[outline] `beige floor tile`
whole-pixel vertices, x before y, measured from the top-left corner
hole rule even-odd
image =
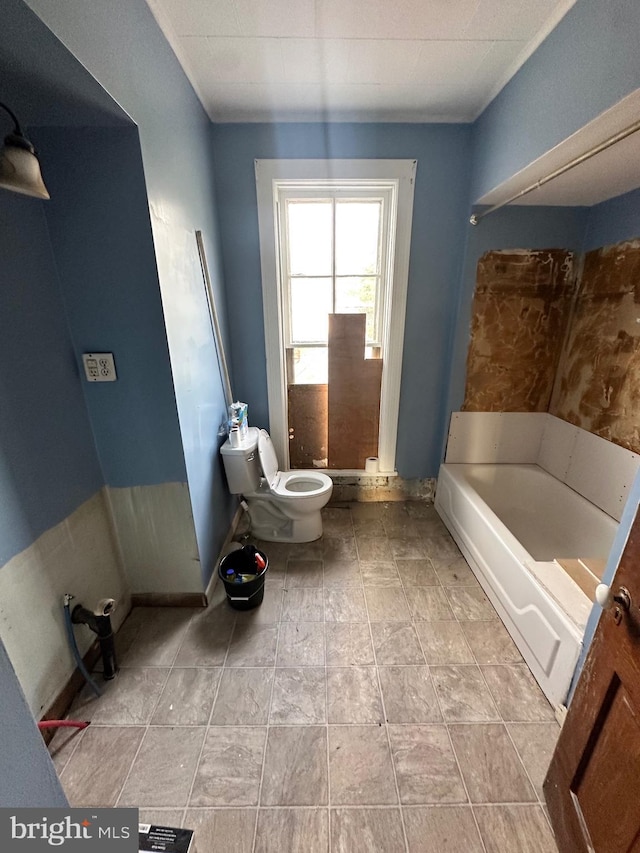
[[[370,622],[410,622],[411,618],[404,592],[401,586],[395,587],[379,587],[369,586],[364,589]]]
[[[500,721],[500,716],[480,670],[477,665],[432,666],[430,670],[442,711],[446,722],[479,722]]]
[[[405,502],[405,509],[410,518],[424,520],[434,516],[438,518],[433,505],[430,501],[422,499],[417,500],[409,500]]]
[[[299,588],[301,589],[286,589],[283,593],[282,621],[289,622],[300,622],[323,621],[324,617],[323,598],[323,589]]]
[[[363,582],[358,561],[329,560],[324,559],[324,586],[328,588],[331,587],[361,587]]]
[[[139,823],[145,823],[160,826],[179,828],[183,826],[184,809],[152,808],[144,808],[139,810]],[[192,824],[186,824],[187,828],[193,829]]]
[[[308,667],[298,668],[276,668],[270,716],[270,725],[306,725],[326,723],[326,680],[324,668]]]
[[[331,853],[404,853],[405,846],[400,809],[375,809],[369,808],[341,809],[331,809]]]
[[[75,719],[90,720],[95,723],[111,725],[141,725],[149,722],[170,672],[170,668],[160,667],[133,667],[121,669],[114,680],[105,682],[100,679],[100,687],[104,692],[97,698],[86,684],[72,707],[69,716]]]
[[[424,586],[422,587],[404,587],[412,618],[417,621],[442,621],[455,619],[444,590],[438,586]]]
[[[173,808],[186,805],[192,780],[202,745],[206,729],[197,727],[160,727],[148,729],[118,801],[119,806],[157,807],[164,806]]]
[[[322,560],[302,560],[294,559],[288,561],[285,585],[289,589],[302,587],[319,588],[323,587],[323,565]]]
[[[557,848],[548,824],[540,806],[521,806],[502,805],[496,806],[474,807],[474,812],[488,853],[550,853],[557,853]]]
[[[341,560],[351,562],[358,559],[355,537],[352,531],[347,534],[339,536],[323,536],[322,541],[322,554],[324,560],[331,561]]]
[[[327,684],[328,720],[330,724],[367,724],[384,722],[376,667],[336,667],[327,669]]]
[[[385,587],[389,586],[394,587],[401,587],[401,582],[400,577],[393,561],[381,561],[377,562],[367,561],[361,561],[360,565],[364,586],[370,586]]]
[[[257,810],[249,808],[238,809],[188,809],[185,816],[184,826],[194,830],[194,843],[193,853],[252,853]]]
[[[58,775],[61,774],[68,761],[80,742],[86,729],[70,728],[64,727],[57,730],[48,746],[48,750]]]
[[[400,538],[389,538],[389,545],[394,559],[402,560],[403,559],[423,559],[427,557],[427,553],[421,538],[415,537],[402,537]]]
[[[397,803],[397,792],[385,727],[376,726],[329,726],[329,764],[331,799],[332,804],[341,805],[384,805]]]
[[[71,806],[76,807],[88,806],[101,807],[111,807],[115,805],[145,731],[142,727],[90,727],[84,731],[83,736],[61,774],[62,785]],[[100,772],[96,772],[96,768],[100,768]]]
[[[292,623],[281,623],[278,642],[277,666],[293,667],[306,666],[324,666],[325,658],[324,624],[320,622],[306,622]]]
[[[261,796],[261,805],[276,806],[289,806],[326,805],[328,800],[327,741],[327,729],[323,726],[279,726],[269,728],[265,758],[265,762]]]
[[[323,551],[323,540],[319,539],[311,542],[303,543],[292,543],[287,546],[288,550],[288,560],[294,559],[311,560],[322,559]]]
[[[123,656],[120,662],[122,667],[137,666],[170,666],[173,662],[184,638],[195,611],[191,608],[159,607],[161,608],[138,608],[147,611],[142,617],[141,625],[134,642]],[[205,612],[199,610],[198,615]]]
[[[386,536],[379,536],[367,534],[356,528],[356,538],[358,554],[360,561],[370,562],[391,561],[393,556],[389,546],[389,542]]]
[[[454,748],[467,788],[472,803],[530,802],[535,800],[536,796],[505,728],[502,724],[462,724],[450,726],[450,734]]]
[[[222,607],[210,609],[205,613],[193,618],[185,635],[177,656],[175,660],[175,666],[221,666],[224,662],[235,622],[235,614],[224,602]]]
[[[414,627],[411,623],[393,622],[371,622],[371,629],[376,656],[376,660],[379,665],[425,664],[425,659]]]
[[[290,809],[260,809],[255,845],[255,853],[285,853],[297,851],[301,853],[328,853],[329,845],[328,810],[320,808]]]
[[[480,587],[451,587],[445,588],[450,605],[457,619],[461,621],[472,620],[481,620],[498,619],[497,614],[490,602],[483,592]]]
[[[485,664],[518,663],[522,658],[516,646],[501,621],[496,619],[488,621],[468,621],[461,624],[462,629],[478,663]]]
[[[328,666],[363,666],[375,664],[368,623],[326,623],[325,628],[326,652],[326,662]]]
[[[321,510],[323,529],[323,535],[328,536],[349,534],[353,534],[353,526],[350,509],[346,507],[326,507]]]
[[[366,517],[360,518],[354,517],[353,522],[356,539],[357,544],[361,539],[363,540],[367,537],[375,537],[379,539],[386,538],[386,533],[382,517]]]
[[[422,537],[427,554],[437,568],[437,564],[445,564],[461,557],[461,552],[445,527],[444,533],[440,532],[442,528],[438,526],[437,522],[434,522],[432,530]]]
[[[441,538],[451,537],[446,527],[435,511],[433,513],[422,518],[416,518],[416,524],[421,537],[425,540],[431,540],[436,537]]]
[[[391,517],[382,519],[386,535],[391,539],[415,538],[419,537],[419,530],[414,519],[407,514],[402,517]]]
[[[259,727],[240,727],[211,727],[207,731],[202,754],[195,778],[190,806],[246,806],[257,805],[267,728]]]
[[[518,752],[540,799],[544,799],[542,787],[560,732],[559,725],[555,722],[529,723],[510,723],[507,727]]]
[[[407,836],[409,853],[485,853],[470,807],[460,806],[433,807],[403,807],[404,822]],[[506,849],[500,853],[512,853]]]
[[[387,723],[435,723],[442,722],[442,718],[431,678],[427,666],[381,666],[379,670],[379,674]]]
[[[480,585],[463,556],[458,556],[450,561],[440,560],[437,557],[433,562],[436,573],[441,584],[446,587],[465,586],[475,587]]]
[[[204,726],[208,724],[221,673],[221,669],[207,668],[173,668],[159,701],[151,721],[153,725],[175,725]]]
[[[267,668],[225,668],[222,675],[211,718],[211,725],[262,725],[267,723],[269,704],[273,679],[273,669]]]
[[[360,588],[352,588],[342,589],[324,589],[325,618],[327,622],[367,622],[367,613],[363,593]]]
[[[474,656],[466,641],[461,625],[454,621],[434,621],[428,622],[416,621],[415,625],[417,633],[423,648],[427,664],[432,665],[462,664],[474,662]]]
[[[243,622],[237,622],[231,640],[225,664],[229,667],[266,667],[273,666],[275,662],[276,648],[278,633],[278,625],[268,624],[251,624]]]
[[[483,666],[482,670],[503,719],[509,721],[546,721],[555,719],[554,711],[533,677],[525,663],[508,665]]]
[[[390,725],[389,730],[393,760],[395,767],[401,803],[406,804],[460,803],[468,801],[447,731],[446,726],[398,726]]]
[[[396,560],[396,565],[404,587],[429,586],[438,586],[440,582],[429,560],[424,559],[400,559]]]

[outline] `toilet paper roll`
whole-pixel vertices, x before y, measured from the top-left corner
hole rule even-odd
[[[365,472],[368,474],[377,474],[379,469],[379,457],[367,457],[365,463]]]

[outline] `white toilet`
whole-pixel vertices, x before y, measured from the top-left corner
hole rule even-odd
[[[311,470],[299,470],[279,473],[276,453],[269,435],[266,431],[250,426],[246,440],[237,447],[231,446],[229,439],[220,447],[230,493],[242,495],[248,504],[252,535],[264,541],[278,541],[294,543],[309,542],[319,538],[322,534],[321,510],[329,501],[333,486],[332,480],[325,474]]]

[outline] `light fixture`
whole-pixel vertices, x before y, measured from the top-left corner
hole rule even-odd
[[[0,108],[7,112],[14,122],[14,130],[4,139],[4,146],[0,153],[0,187],[29,196],[44,199],[51,198],[42,179],[39,162],[33,145],[23,134],[16,116],[6,105],[0,102]]]

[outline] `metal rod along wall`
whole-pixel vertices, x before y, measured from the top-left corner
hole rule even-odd
[[[470,224],[475,226],[486,216],[539,188],[550,181],[560,176],[568,171],[640,130],[640,120],[638,121],[573,159],[568,163],[559,168],[503,201],[492,206],[481,212],[472,214],[469,220]]]

